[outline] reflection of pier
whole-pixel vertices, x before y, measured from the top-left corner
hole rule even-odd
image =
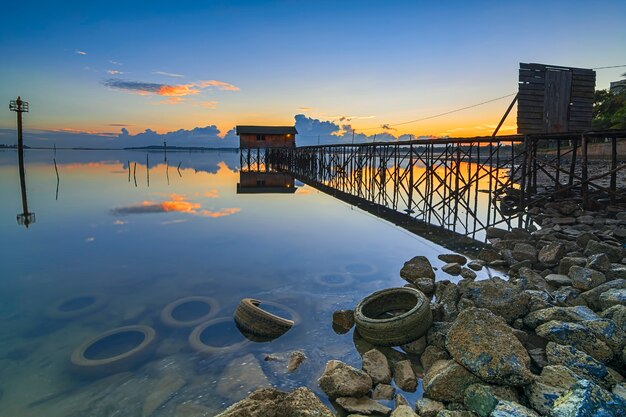
[[[260,193],[294,193],[296,189],[294,185],[294,176],[281,172],[260,172],[240,171],[240,180],[237,186],[237,194]]]
[[[30,212],[29,213],[26,189],[24,154],[22,119],[22,113],[29,111],[29,103],[24,101],[19,97],[15,100],[11,100],[9,106],[10,110],[16,112],[17,118],[18,155],[19,169],[20,182],[22,206],[22,213],[17,215],[17,221],[19,225],[24,225],[27,229],[30,224],[35,222],[35,214]]]
[[[592,144],[602,143],[615,150],[619,138],[626,138],[625,131],[610,132],[527,135],[475,138],[441,139],[347,145],[333,145],[275,149],[241,149],[242,171],[253,169],[288,172],[300,180],[371,212],[386,213],[389,220],[397,224],[411,222],[419,228],[431,225],[428,238],[447,230],[455,235],[483,240],[486,227],[498,225],[505,228],[527,226],[523,209],[541,200],[564,196],[578,199],[585,206],[606,197],[606,202],[626,202],[626,193],[618,187],[617,175],[626,165],[619,163],[615,153],[590,173],[591,159],[588,152]]]

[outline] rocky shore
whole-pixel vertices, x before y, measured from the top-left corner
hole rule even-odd
[[[419,255],[405,263],[399,275],[411,286],[431,297],[432,325],[425,336],[398,348],[374,346],[362,341],[356,345],[362,357],[361,370],[334,359],[328,362],[318,384],[337,410],[337,414],[329,409],[309,390],[303,387],[286,394],[272,389],[260,389],[222,413],[220,417],[253,416],[347,416],[382,415],[396,417],[469,417],[550,416],[557,417],[626,416],[626,233],[626,212],[610,208],[594,212],[584,211],[574,202],[559,202],[533,208],[529,213],[540,227],[532,231],[519,229],[507,230],[492,228],[486,232],[490,243],[473,261],[454,253],[439,256],[447,264],[441,269],[457,279],[437,281],[429,260]],[[338,311],[332,318],[336,331],[348,331],[354,323],[351,311]],[[485,267],[502,272],[507,279],[496,277],[477,281],[475,272]],[[411,405],[401,393],[414,391],[423,388],[423,397]],[[385,400],[394,399],[393,408]]]

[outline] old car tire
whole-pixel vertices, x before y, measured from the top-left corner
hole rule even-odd
[[[219,310],[219,305],[218,301],[210,297],[200,296],[189,296],[174,301],[165,306],[161,312],[161,320],[166,326],[174,328],[184,328],[196,326],[211,319],[216,316]],[[191,318],[186,320],[177,316],[176,310],[190,306],[193,304],[203,304],[206,308],[204,314],[196,315]]]
[[[364,339],[373,344],[383,346],[396,346],[409,343],[425,335],[432,323],[432,315],[428,298],[421,291],[411,288],[404,287],[385,289],[371,294],[358,303],[355,310],[355,322],[357,330]]]
[[[215,325],[226,322],[232,322],[232,317],[223,317],[221,318],[217,318],[201,324],[194,328],[188,339],[191,347],[194,351],[204,354],[219,354],[226,353],[241,349],[250,342],[247,338],[239,342],[224,346],[216,346],[210,345],[202,341],[202,335],[206,330]]]
[[[239,328],[244,332],[265,338],[276,338],[282,335],[290,329],[299,319],[298,314],[293,310],[281,304],[269,301],[261,301],[249,298],[246,298],[241,300],[235,312],[234,318]],[[284,318],[266,311],[261,307],[265,305],[272,306],[282,310],[289,314],[291,318]]]
[[[107,298],[97,293],[85,293],[62,299],[47,309],[45,314],[48,318],[56,320],[68,320],[92,313],[101,309],[107,304]]]
[[[70,361],[74,371],[85,376],[102,376],[122,372],[132,368],[149,358],[154,349],[156,341],[156,333],[153,328],[143,325],[131,325],[110,330],[87,340],[72,352]],[[122,344],[122,338],[127,338],[126,344],[132,345],[120,351],[107,355],[105,347],[107,343]]]

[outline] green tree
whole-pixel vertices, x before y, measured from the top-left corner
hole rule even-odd
[[[594,95],[593,116],[593,130],[619,129],[626,129],[626,91],[616,94],[612,94],[607,90],[597,90]],[[626,76],[626,73],[622,75]]]

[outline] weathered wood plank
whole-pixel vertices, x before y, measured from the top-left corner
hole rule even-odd
[[[544,125],[545,131],[549,133],[556,132],[567,132],[568,128],[568,110],[570,99],[572,73],[569,71],[562,71],[548,70],[546,73],[546,91],[544,99],[544,106],[545,112]]]

